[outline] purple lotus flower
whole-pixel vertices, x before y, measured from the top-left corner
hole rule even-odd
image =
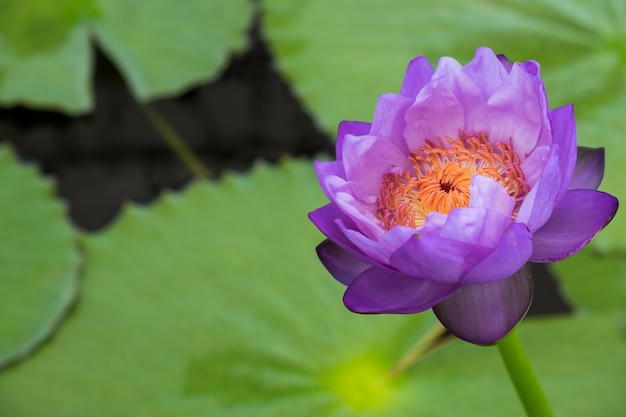
[[[604,172],[604,149],[577,148],[575,121],[571,104],[550,111],[536,61],[513,63],[485,48],[479,48],[474,58],[464,67],[450,57],[441,57],[436,72],[425,57],[416,57],[409,65],[399,94],[380,95],[372,123],[345,121],[339,124],[335,162],[316,162],[315,168],[321,186],[331,203],[310,213],[310,219],[328,238],[317,247],[319,258],[335,279],[348,286],[343,301],[350,310],[360,313],[416,313],[432,308],[441,322],[456,336],[476,344],[492,344],[506,335],[526,314],[532,298],[532,280],[527,262],[551,262],[571,256],[585,246],[611,219],[618,207],[617,198],[597,190]]]

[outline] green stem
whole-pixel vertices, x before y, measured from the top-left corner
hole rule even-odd
[[[393,378],[397,376],[421,359],[422,359],[429,353],[430,353],[440,340],[442,336],[446,333],[446,330],[438,321],[431,329],[410,348],[388,372],[388,377]]]
[[[148,104],[141,104],[140,102],[139,106],[149,121],[173,151],[194,175],[201,178],[205,178],[209,177],[209,173],[202,163],[193,153],[182,138],[178,134],[169,124],[153,107]]]
[[[552,417],[553,414],[537,378],[531,366],[516,328],[511,333],[497,344],[501,356],[510,377],[514,385],[518,395],[526,411],[527,416],[532,417]]]

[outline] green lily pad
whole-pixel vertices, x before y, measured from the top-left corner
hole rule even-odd
[[[58,109],[71,113],[76,113],[90,109],[93,101],[90,90],[91,55],[86,26],[71,27],[66,31],[60,44],[49,42],[39,51],[32,51],[33,44],[25,44],[28,52],[23,54],[13,51],[0,25],[0,106],[20,105],[50,109]],[[19,4],[31,4],[26,1]]]
[[[322,238],[305,214],[324,203],[310,164],[289,164],[277,170],[261,166],[250,178],[230,177],[218,185],[197,182],[181,195],[168,195],[152,207],[130,207],[113,227],[103,233],[84,237],[87,262],[80,302],[54,341],[32,359],[5,372],[0,380],[0,397],[12,399],[0,402],[0,415],[106,415],[127,416],[182,415],[202,411],[211,415],[224,415],[223,407],[247,409],[271,397],[267,412],[293,405],[293,399],[282,394],[314,390],[314,398],[295,396],[308,407],[302,416],[333,403],[333,396],[321,389],[319,381],[337,364],[349,364],[355,356],[376,366],[398,356],[433,319],[429,316],[358,316],[347,311],[340,302],[343,286],[329,277],[315,256],[314,247]],[[259,387],[253,378],[274,378]]]
[[[575,102],[580,143],[592,147],[607,146],[607,177],[602,188],[620,198],[626,198],[626,188],[622,186],[621,162],[626,156],[626,142],[620,139],[626,128],[626,63],[626,3],[616,0],[587,1],[549,0],[530,2],[522,0],[483,0],[479,1],[445,0],[436,2],[422,0],[392,0],[384,2],[373,0],[317,0],[295,1],[267,0],[262,3],[265,30],[276,56],[277,65],[290,81],[296,93],[327,132],[333,136],[340,120],[371,120],[377,99],[382,92],[398,92],[408,61],[415,56],[426,55],[434,64],[442,56],[451,56],[464,63],[470,60],[478,46],[488,46],[516,61],[534,59],[540,63],[552,108]],[[597,238],[596,249],[604,251],[626,250],[626,217],[618,214],[611,226]]]
[[[618,309],[626,309],[626,257],[617,255],[613,256],[602,256],[587,247],[579,253],[565,260],[551,264],[552,269],[559,275],[561,285],[567,296],[578,310],[599,311]]]
[[[0,147],[0,197],[2,201],[0,214],[0,367],[27,356],[53,333],[73,300],[78,287],[79,257],[77,251],[75,233],[68,223],[64,205],[56,199],[51,182],[40,178],[34,168],[19,165],[6,147]]]
[[[358,315],[348,312],[341,303],[342,285],[335,282],[317,261],[313,247],[323,238],[306,217],[307,212],[325,203],[310,164],[289,162],[277,168],[259,167],[248,177],[230,176],[218,184],[196,183],[179,195],[168,195],[150,207],[129,207],[110,229],[84,238],[87,261],[81,301],[56,338],[33,358],[0,374],[0,414],[15,417],[44,416],[243,416],[271,417],[283,415],[299,417],[353,416],[468,415],[499,415],[523,416],[495,349],[458,344],[445,348],[400,377],[388,381],[387,371],[416,338],[425,333],[434,320],[432,315]],[[546,378],[548,394],[572,416],[589,415],[588,397],[606,399],[592,410],[607,416],[623,391],[617,365],[625,363],[623,340],[601,319],[581,319],[529,324],[523,334],[542,367],[539,375]],[[555,339],[565,347],[557,356],[549,356],[544,346],[553,346]],[[600,343],[607,354],[594,355]],[[595,380],[593,385],[585,383],[590,376]]]
[[[91,32],[94,38],[117,65],[139,100],[146,100],[178,93],[194,84],[212,79],[224,64],[230,53],[245,46],[247,29],[253,10],[252,4],[246,0],[236,0],[225,2],[196,0],[185,2],[184,6],[173,0],[144,1],[140,0],[66,0],[51,2],[44,0],[27,1],[4,0],[0,17],[0,105],[24,104],[28,106],[49,108],[74,113],[90,110],[93,102],[90,83],[92,69]]]
[[[95,22],[96,37],[107,53],[119,66],[136,96],[142,100],[178,93],[198,83],[212,79],[225,63],[230,53],[246,46],[246,33],[252,14],[252,3],[248,0],[232,0],[226,1],[188,0],[183,4],[174,0],[129,1],[125,0],[97,0],[103,17]]]

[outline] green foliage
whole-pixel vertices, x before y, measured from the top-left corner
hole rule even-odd
[[[344,416],[477,415],[524,415],[495,350],[457,342],[432,355],[402,376],[388,381],[386,372],[409,346],[434,323],[432,314],[367,316],[349,313],[340,302],[343,287],[327,275],[312,251],[321,238],[304,214],[324,203],[310,164],[290,162],[278,168],[258,167],[249,177],[229,176],[218,184],[196,183],[179,195],[167,195],[151,207],[130,207],[109,230],[85,237],[86,266],[81,302],[54,339],[31,359],[0,374],[0,414],[14,417],[95,416],[283,416],[309,417]],[[626,363],[626,350],[611,315],[586,318],[552,320],[527,323],[521,328],[533,361],[559,416],[620,415],[624,388],[623,367]],[[597,355],[599,343],[604,353]]]
[[[64,315],[74,298],[78,285],[77,279],[79,263],[74,230],[67,224],[64,205],[55,200],[52,183],[39,178],[33,167],[23,167],[16,163],[10,151],[3,146],[0,150],[0,199],[2,203],[0,210],[0,368],[27,355],[48,338]]]
[[[24,2],[19,0],[2,0],[2,12],[0,16],[0,30],[5,36],[5,41],[9,48],[16,56],[21,57],[57,49],[62,45],[70,34],[73,26],[78,25],[83,18],[96,17],[97,13],[94,2],[90,0],[63,0],[52,2],[45,0],[30,0],[26,7]]]
[[[520,327],[519,331],[533,366],[556,416],[568,417],[598,415],[616,417],[624,414],[624,404],[621,392],[626,391],[626,379],[623,374],[626,367],[626,340],[620,332],[620,318],[614,314],[597,315],[584,317],[526,320]],[[514,393],[512,386],[503,373],[503,368],[494,348],[484,348],[459,342],[428,359],[414,371],[424,373],[421,383],[415,383],[406,391],[406,397],[419,395],[431,404],[433,415],[449,416],[490,415],[524,416],[522,409]]]
[[[288,78],[299,96],[329,134],[333,135],[340,120],[371,120],[378,94],[398,91],[408,61],[414,56],[425,55],[435,64],[440,56],[451,56],[464,63],[470,60],[478,46],[488,46],[516,61],[532,59],[540,63],[552,108],[575,102],[580,144],[607,148],[607,170],[603,189],[621,198],[626,198],[621,171],[626,149],[621,133],[626,131],[626,36],[626,3],[619,0],[586,1],[548,0],[533,2],[522,0],[482,0],[478,1],[448,0],[436,2],[421,0],[394,0],[383,2],[375,0],[318,0],[296,1],[267,0],[263,2],[265,28],[280,68]],[[603,251],[626,250],[626,241],[621,238],[626,228],[626,218],[618,213],[611,226],[594,241],[595,248]]]
[[[245,45],[246,31],[252,12],[252,4],[246,0],[218,1],[193,0],[185,2],[184,7],[174,0],[65,0],[52,2],[44,0],[27,1],[2,0],[0,18],[0,81],[0,105],[20,104],[77,113],[89,110],[93,102],[90,85],[92,53],[90,43],[92,39],[100,45],[119,68],[138,99],[145,100],[179,93],[193,84],[211,79],[220,70],[229,54]]]
[[[144,100],[181,92],[196,83],[212,79],[221,68],[230,54],[246,46],[246,33],[252,11],[251,2],[247,0],[212,1],[202,0],[186,0],[183,4],[173,0],[130,1],[126,0],[98,0],[103,16],[94,23],[98,41],[123,72],[132,90],[139,99]]]
[[[64,29],[56,32],[67,33],[60,45],[46,44],[41,52],[36,53],[32,52],[24,55],[11,51],[11,43],[7,43],[0,27],[0,105],[20,105],[58,109],[71,113],[75,113],[89,109],[92,104],[92,99],[90,91],[91,54],[87,34],[87,28],[79,25],[69,29]],[[24,47],[28,50],[32,47],[32,43],[26,42]]]
[[[608,311],[618,309],[626,309],[626,258],[622,256],[601,256],[587,248],[578,254],[560,262],[552,264],[552,268],[556,271],[567,296],[577,309],[589,311]]]

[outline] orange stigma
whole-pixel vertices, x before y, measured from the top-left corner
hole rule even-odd
[[[439,137],[436,144],[428,139],[423,146],[410,152],[409,159],[413,166],[413,171],[391,172],[384,175],[378,205],[377,215],[387,229],[400,225],[418,228],[422,226],[427,215],[432,212],[448,213],[455,208],[468,206],[470,198],[470,185],[472,176],[478,174],[496,180],[516,201],[514,216],[529,188],[520,165],[519,157],[510,143],[501,143],[491,144],[484,133],[476,135],[468,132],[460,132],[458,139],[446,138],[447,144]]]

